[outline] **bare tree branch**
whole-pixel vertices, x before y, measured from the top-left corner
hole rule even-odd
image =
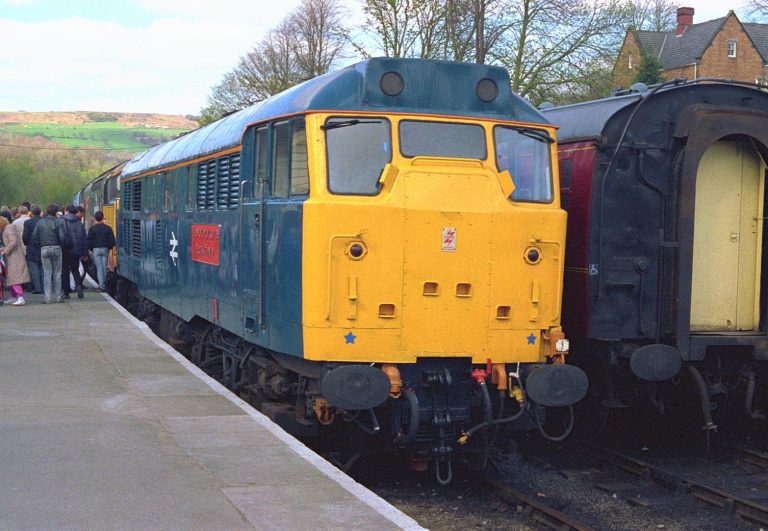
[[[208,104],[201,112],[201,122],[212,121],[230,112],[246,107],[284,90],[304,80],[326,73],[343,52],[346,41],[345,32],[342,22],[345,13],[339,0],[302,0],[301,4],[274,29],[269,32],[252,50],[240,58],[236,67],[225,75],[220,83],[214,87],[208,98]]]

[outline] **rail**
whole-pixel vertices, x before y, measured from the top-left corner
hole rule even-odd
[[[657,483],[677,493],[685,493],[705,502],[722,508],[728,513],[748,521],[768,526],[768,506],[743,498],[665,470],[657,466],[593,443],[585,443],[585,447],[592,456],[612,464],[621,469]],[[763,463],[768,464],[768,459],[764,459]]]
[[[481,481],[493,496],[507,504],[522,508],[522,512],[538,523],[550,529],[562,531],[592,531],[592,527],[576,520],[568,515],[548,506],[540,501],[507,485],[494,480],[485,478]]]

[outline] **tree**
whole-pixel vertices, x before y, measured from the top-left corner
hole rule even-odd
[[[651,85],[663,82],[665,79],[662,75],[663,67],[659,60],[654,56],[646,53],[642,53],[641,63],[634,81],[643,83],[647,85]]]
[[[226,73],[221,81],[213,87],[206,106],[202,109],[199,121],[201,125],[214,121],[227,114],[251,105],[289,88],[302,81],[326,73],[337,58],[341,56],[346,40],[342,23],[344,13],[339,0],[303,0],[298,8],[288,15],[277,27],[272,30],[249,52],[240,58],[236,67],[231,71]]]
[[[512,0],[361,0],[366,22],[362,29],[374,42],[375,51],[390,57],[413,57],[446,59],[458,61],[484,63],[500,38],[513,22],[506,16]],[[360,44],[355,46],[365,57],[372,54]]]
[[[747,12],[750,18],[759,21],[764,21],[768,19],[768,0],[746,0],[748,1],[744,4],[744,8]]]
[[[363,9],[366,19],[363,31],[373,40],[375,49],[387,57],[413,57],[419,38],[417,19],[417,12],[422,0],[363,0]],[[365,56],[371,55],[360,45],[355,46]]]
[[[679,2],[670,0],[631,0],[627,6],[627,18],[626,22],[627,26],[638,30],[659,31],[670,31],[676,27],[677,19],[677,9],[680,5]]]
[[[609,57],[599,57],[583,68],[583,73],[572,80],[539,92],[536,97],[536,103],[547,101],[556,105],[563,105],[603,98],[609,96],[613,87],[612,79],[613,63]]]
[[[535,101],[539,102],[568,86],[578,85],[591,77],[589,68],[613,55],[623,34],[622,25],[622,5],[616,0],[518,0],[514,5],[510,15],[514,21],[501,39],[495,54],[498,61],[509,69],[514,91]]]
[[[71,203],[75,194],[88,182],[108,168],[131,156],[127,153],[69,149],[62,145],[40,136],[30,137],[7,135],[2,134],[0,138],[0,195],[0,204],[8,206],[18,206],[23,200],[44,205],[52,201],[63,205]]]
[[[286,22],[288,29],[293,32],[292,52],[300,75],[306,78],[312,78],[326,73],[337,58],[341,55],[347,40],[343,25],[343,20],[345,13],[338,0],[302,0],[301,5],[288,18]]]

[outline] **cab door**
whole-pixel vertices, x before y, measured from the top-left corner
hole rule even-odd
[[[265,209],[264,201],[268,167],[271,156],[270,152],[269,129],[266,125],[255,129],[253,135],[245,135],[251,145],[243,149],[252,150],[255,163],[252,174],[246,179],[241,189],[241,202],[240,270],[239,275],[241,290],[244,332],[247,339],[265,344],[267,331],[264,312],[263,287],[264,280],[262,262],[264,247],[263,243],[264,239],[263,232]],[[260,336],[263,341],[256,341]]]

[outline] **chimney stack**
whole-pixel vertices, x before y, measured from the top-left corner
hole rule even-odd
[[[683,34],[685,30],[688,26],[693,24],[694,8],[690,7],[681,7],[677,9],[677,23],[676,34],[679,35]]]

